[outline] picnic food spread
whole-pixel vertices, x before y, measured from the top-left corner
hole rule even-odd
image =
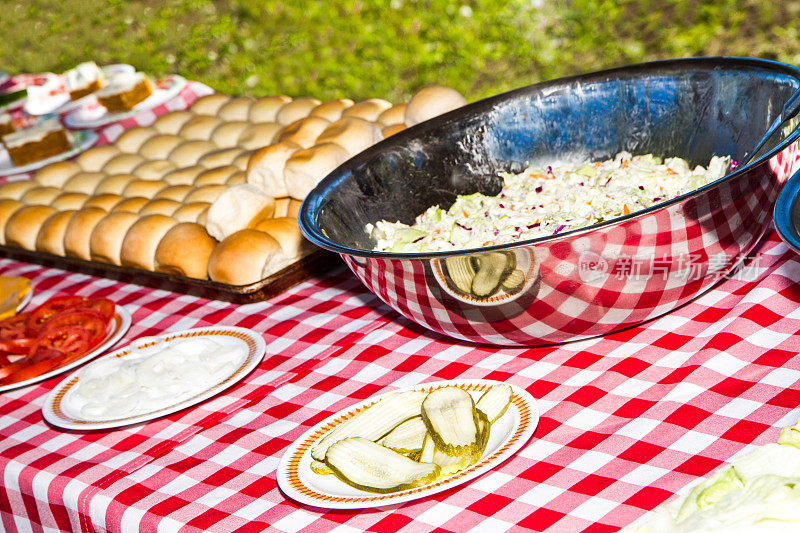
[[[0,311],[11,315],[0,322],[0,394],[4,408],[0,466],[10,488],[0,491],[2,529],[25,519],[52,529],[141,529],[163,519],[200,529],[273,528],[277,530],[328,529],[344,523],[358,530],[406,528],[453,530],[491,525],[499,529],[608,530],[627,525],[690,482],[776,427],[769,424],[795,407],[793,289],[767,275],[753,283],[783,314],[757,304],[742,310],[750,285],[729,280],[710,293],[715,303],[694,302],[663,319],[613,336],[560,346],[503,349],[456,343],[416,328],[383,304],[416,287],[388,283],[373,295],[340,271],[328,272],[268,301],[239,306],[183,294],[171,284],[152,291],[108,273],[140,271],[240,288],[289,271],[318,250],[298,230],[299,205],[326,175],[383,139],[467,103],[461,94],[444,87],[426,87],[408,101],[226,96],[190,81],[177,98],[144,110],[140,105],[161,89],[147,74],[131,71],[113,73],[88,61],[64,73],[61,91],[70,101],[48,127],[73,135],[62,123],[69,105],[101,105],[121,120],[97,127],[98,145],[0,183],[0,244],[5,252],[27,251],[32,264],[4,257],[0,263]],[[412,227],[384,220],[367,228],[381,251],[412,253],[472,249],[565,232],[642,211],[715,182],[731,170],[731,157],[722,153],[694,168],[683,158],[623,152],[606,161],[538,164],[519,174],[502,174],[506,187],[498,196],[462,195],[446,210],[433,206]],[[778,442],[733,460],[633,531],[689,531],[769,523],[769,529],[797,528],[798,426],[786,429]],[[564,268],[517,249],[442,258],[435,273],[442,300],[476,315],[479,306],[515,321],[527,297],[548,296],[536,285],[540,270]],[[16,110],[0,121],[12,128],[10,156],[15,166],[48,159],[41,135]],[[771,236],[765,249],[770,274],[793,262]],[[543,400],[541,428],[528,446],[540,418],[524,388]],[[149,337],[202,323],[211,325],[168,338]],[[30,162],[13,153],[18,136],[27,140]],[[777,159],[774,173],[789,174],[788,152]],[[397,267],[368,256],[363,262],[379,269]],[[125,349],[106,354],[129,328]],[[729,319],[748,330],[719,331]],[[381,508],[365,514],[324,509]],[[444,321],[443,309],[421,309]],[[555,287],[574,299],[576,287]],[[642,284],[641,300],[655,298]]]
[[[413,225],[383,220],[367,226],[366,230],[376,241],[375,250],[414,253],[477,248],[556,234],[633,213],[699,188],[722,177],[728,170],[730,158],[714,156],[706,167],[697,166],[693,170],[685,160],[675,157],[662,159],[651,154],[634,156],[627,152],[622,152],[607,161],[570,163],[531,167],[519,174],[503,174],[504,185],[500,193],[492,197],[479,193],[460,195],[448,209],[433,206],[417,217]]]

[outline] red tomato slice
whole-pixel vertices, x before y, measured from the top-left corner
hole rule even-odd
[[[60,312],[80,305],[85,299],[81,297],[73,296],[62,296],[52,298],[31,312],[26,324],[27,334],[32,337],[39,333],[47,320],[56,314]]]
[[[77,326],[85,330],[89,333],[89,339],[90,347],[93,347],[100,343],[106,334],[108,321],[100,313],[89,308],[75,308],[58,313],[46,321],[42,327],[43,332],[52,329],[57,329],[65,327]]]
[[[90,335],[89,331],[79,326],[64,326],[66,327],[49,328],[40,334],[31,348],[28,356],[32,359],[42,359],[41,350],[56,350],[62,353],[65,358],[70,358],[74,356],[79,356],[89,351],[90,347]],[[49,360],[54,357],[48,357]]]
[[[7,340],[21,339],[26,337],[27,320],[30,314],[29,312],[24,312],[8,318],[0,322],[0,339]]]
[[[7,385],[22,382],[39,376],[71,362],[80,357],[80,354],[74,355],[70,355],[64,354],[56,350],[46,349],[45,351],[48,356],[38,359],[31,358],[20,360],[0,368],[0,385]]]
[[[0,353],[13,354],[27,354],[34,342],[34,339],[28,338],[18,338],[20,339],[0,340]]]
[[[95,298],[87,300],[86,307],[98,312],[105,317],[107,322],[111,321],[115,313],[116,307],[114,302],[105,298]]]

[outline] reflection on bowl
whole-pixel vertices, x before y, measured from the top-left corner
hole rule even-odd
[[[760,158],[695,191],[635,213],[557,235],[472,250],[411,254],[377,252],[364,226],[382,219],[409,223],[431,205],[450,206],[458,195],[498,190],[500,171],[518,173],[530,164],[546,165],[554,161],[607,159],[620,151],[686,159],[691,165],[707,164],[713,154],[743,161],[787,101],[800,87],[800,68],[765,60],[726,58],[696,58],[650,63],[542,83],[476,102],[396,134],[350,160],[326,177],[304,202],[300,215],[301,229],[312,242],[341,254],[354,273],[382,300],[407,317],[435,331],[460,339],[504,345],[532,345],[568,341],[608,333],[664,314],[698,296],[733,269],[750,252],[769,226],[772,207],[793,163],[800,129],[791,128],[772,136]],[[509,252],[520,263],[522,250],[535,260],[536,276],[527,275],[522,289],[515,293]],[[474,280],[481,268],[492,268],[493,276],[482,274],[476,286]]]

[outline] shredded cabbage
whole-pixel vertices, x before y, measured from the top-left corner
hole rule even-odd
[[[480,193],[459,196],[448,210],[434,205],[417,217],[413,226],[384,220],[366,226],[366,230],[376,241],[375,250],[414,253],[478,248],[560,233],[638,211],[696,189],[724,176],[729,167],[730,158],[714,156],[707,167],[697,166],[692,170],[684,159],[676,158],[659,159],[651,154],[636,156],[622,151],[612,159],[595,163],[569,163],[539,168],[531,167],[518,175],[503,173],[504,187],[498,195],[489,197]]]

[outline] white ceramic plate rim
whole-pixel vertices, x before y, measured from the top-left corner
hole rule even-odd
[[[110,114],[104,113],[97,118],[89,119],[82,119],[80,115],[85,106],[75,109],[65,116],[64,122],[68,127],[77,129],[92,128],[97,128],[122,120],[139,112],[146,111],[165,103],[177,96],[187,83],[186,79],[178,75],[171,75],[159,81],[169,80],[173,83],[165,89],[155,88],[153,94],[143,101],[133,107],[131,111]]]
[[[536,401],[525,389],[509,384],[513,390],[512,402],[504,416],[514,417],[509,435],[496,446],[495,450],[470,467],[433,484],[388,494],[378,494],[358,490],[340,482],[344,490],[359,496],[349,497],[324,493],[317,487],[311,486],[302,480],[318,476],[309,470],[300,471],[309,460],[312,446],[335,426],[335,421],[383,398],[394,393],[413,390],[435,389],[446,386],[457,386],[465,388],[484,388],[501,382],[489,380],[477,380],[463,379],[422,383],[416,386],[392,391],[373,397],[342,410],[324,420],[307,431],[284,452],[277,471],[277,482],[284,494],[298,502],[320,508],[335,509],[355,509],[383,507],[407,502],[429,496],[452,488],[477,478],[505,461],[525,445],[533,434],[538,424],[539,413]],[[522,414],[520,407],[528,411],[527,415]]]
[[[115,309],[115,316],[114,318],[116,325],[114,330],[108,334],[106,340],[94,350],[86,354],[69,364],[58,368],[34,378],[17,383],[0,387],[0,392],[11,390],[27,386],[47,379],[70,370],[101,354],[118,342],[127,331],[131,324],[131,315],[124,307],[117,305]]]
[[[59,115],[69,112],[90,102],[94,94],[89,94],[77,100],[69,100],[51,110],[35,110],[32,113],[26,104],[25,110],[28,114],[35,115],[40,115],[52,113]],[[135,69],[132,65],[121,63],[119,64],[112,64],[99,67],[106,77],[114,73],[135,72]]]
[[[98,139],[98,135],[91,131],[77,131],[70,132],[73,137],[73,149],[53,156],[49,158],[34,162],[27,165],[21,166],[0,167],[0,177],[30,172],[38,169],[51,163],[61,161],[72,157],[84,151],[95,144]]]
[[[16,308],[16,313],[20,313],[30,302],[33,296],[33,290],[29,288],[29,289],[22,298],[18,304]]]
[[[106,429],[131,425],[160,418],[200,403],[227,389],[242,380],[259,365],[266,351],[266,343],[261,335],[249,329],[230,326],[210,326],[163,334],[158,336],[137,339],[129,345],[108,354],[97,360],[127,356],[134,347],[155,342],[164,342],[181,337],[191,337],[227,335],[248,342],[249,352],[240,366],[234,373],[194,396],[185,400],[160,409],[139,415],[110,420],[96,420],[68,416],[62,412],[61,405],[68,390],[79,382],[79,376],[77,371],[64,378],[48,395],[42,408],[44,417],[51,424],[65,429],[82,430]]]

